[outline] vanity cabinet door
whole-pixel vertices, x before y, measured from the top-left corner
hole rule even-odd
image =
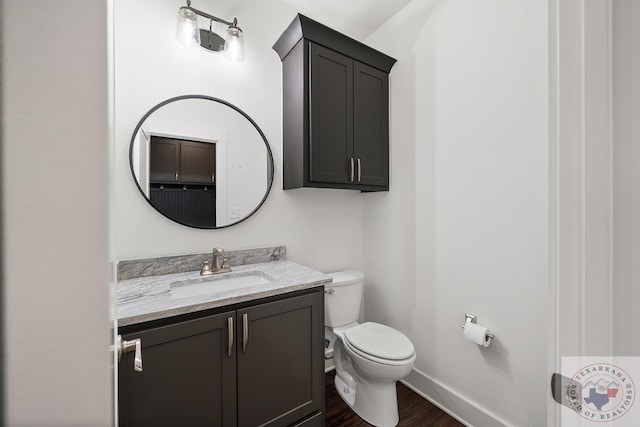
[[[324,299],[321,292],[314,293],[237,310],[237,326],[238,400],[238,426],[244,427],[265,426],[287,426],[322,410],[324,401],[323,348]]]
[[[143,372],[136,372],[133,368],[133,353],[126,353],[119,365],[119,426],[213,426],[228,427],[236,425],[236,355],[234,346],[229,353],[229,318],[235,319],[234,311],[134,333],[123,336],[124,340],[141,339],[142,348]]]

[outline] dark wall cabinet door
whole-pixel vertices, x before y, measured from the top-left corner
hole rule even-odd
[[[183,141],[181,144],[180,165],[180,174],[182,183],[213,183],[215,179],[215,145],[206,143],[192,142]]]
[[[150,168],[149,172],[151,181],[166,182],[178,182],[179,178],[180,154],[180,142],[174,139],[154,136],[151,141],[150,154]]]
[[[143,372],[133,371],[133,353],[125,354],[119,366],[119,422],[121,426],[217,426],[224,427],[236,425],[236,360],[234,352],[229,356],[228,318],[234,318],[235,312],[229,312],[200,319],[147,330],[123,336],[124,341],[140,338],[142,343]]]
[[[388,75],[381,71],[356,61],[354,65],[354,156],[356,164],[356,174],[355,181],[361,184],[384,186],[388,187],[389,179],[389,124]]]
[[[319,292],[239,310],[237,318],[242,325],[238,330],[238,423],[239,427],[268,426],[273,427],[288,426],[322,409],[324,397],[323,356],[322,351],[324,314],[323,294]]]
[[[310,167],[310,181],[333,183],[352,183],[351,173],[353,158],[353,113],[354,109],[353,94],[353,60],[332,50],[311,43],[310,48],[311,61],[310,100],[311,131],[309,143]]]

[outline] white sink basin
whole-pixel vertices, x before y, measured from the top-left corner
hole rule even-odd
[[[233,272],[187,280],[174,282],[170,284],[170,290],[172,298],[183,298],[204,295],[208,295],[215,296],[223,294],[230,296],[241,294],[250,289],[262,287],[276,280],[261,271],[243,271],[241,272]]]

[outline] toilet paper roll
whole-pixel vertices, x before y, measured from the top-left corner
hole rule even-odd
[[[480,346],[488,347],[492,339],[487,335],[491,333],[489,329],[471,322],[466,322],[464,330],[464,335],[465,339],[473,342]]]

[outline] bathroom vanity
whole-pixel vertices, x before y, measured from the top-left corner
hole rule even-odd
[[[124,341],[133,342],[140,338],[142,372],[134,370],[135,352],[125,353],[119,365],[119,421],[121,426],[155,425],[262,426],[324,426],[324,380],[323,335],[324,319],[324,285],[332,280],[328,276],[292,262],[282,260],[231,267],[233,272],[202,278],[197,271],[121,280],[118,286],[118,311],[119,331]]]

